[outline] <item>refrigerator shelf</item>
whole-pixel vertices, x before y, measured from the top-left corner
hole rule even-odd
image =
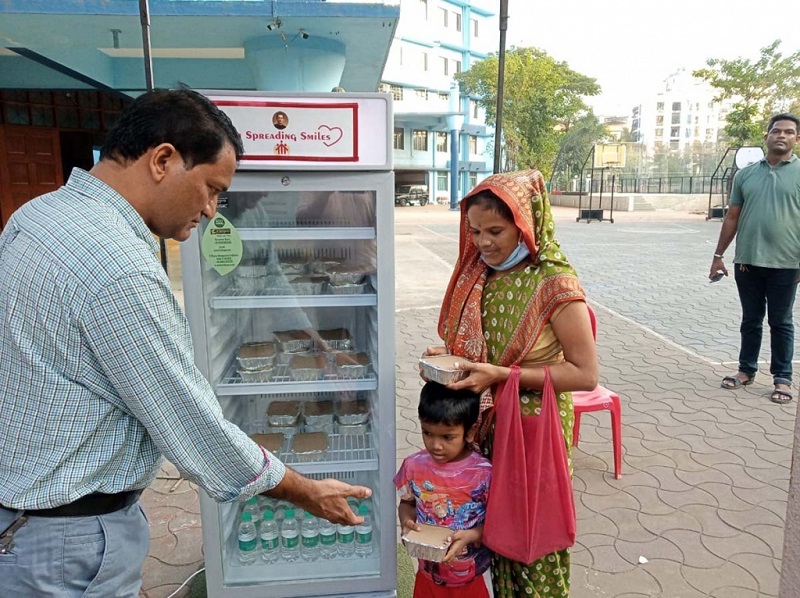
[[[252,294],[252,291],[246,291],[228,288],[224,292],[210,300],[211,307],[215,309],[283,308],[310,307],[377,306],[377,296],[374,292],[369,294],[325,295],[294,295],[270,294],[265,291],[263,294]]]
[[[325,226],[313,228],[295,227],[276,227],[272,226],[268,228],[241,228],[237,229],[242,241],[278,240],[282,241],[311,240],[372,240],[376,238],[375,228],[369,227],[331,227]]]
[[[352,471],[374,471],[378,469],[378,461],[376,448],[371,430],[364,434],[354,435],[330,434],[328,438],[328,448],[321,460],[317,461],[308,461],[291,451],[293,438],[289,438],[284,442],[284,446],[275,454],[283,463],[304,474],[322,473],[345,470]]]
[[[371,367],[366,376],[358,378],[342,378],[334,374],[328,373],[324,375],[323,379],[307,381],[293,381],[288,373],[288,365],[276,365],[270,382],[258,383],[247,383],[243,382],[237,372],[235,359],[225,372],[215,388],[217,394],[222,396],[265,394],[271,395],[286,393],[310,393],[373,390],[377,390],[377,379]]]

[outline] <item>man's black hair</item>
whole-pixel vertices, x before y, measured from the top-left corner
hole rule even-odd
[[[793,122],[797,133],[800,129],[800,119],[792,114],[786,113],[774,115],[770,120],[767,128],[767,132],[771,131],[775,123],[779,121],[786,120]]]
[[[190,89],[183,88],[176,90],[158,90],[142,94],[124,111],[115,125],[109,132],[100,154],[101,160],[108,159],[121,163],[137,160],[149,150],[163,143],[170,143],[177,149],[188,169],[201,164],[214,163],[226,143],[234,147],[237,163],[245,152],[239,135],[228,116],[224,113],[206,97]]]
[[[423,422],[453,426],[463,426],[466,434],[478,420],[480,404],[480,395],[468,390],[452,390],[443,385],[433,382],[426,382],[421,391],[418,412],[419,419]]]

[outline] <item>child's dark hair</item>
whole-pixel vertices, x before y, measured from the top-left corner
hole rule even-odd
[[[463,425],[465,432],[469,431],[478,420],[480,405],[480,395],[468,390],[452,390],[443,385],[433,382],[426,382],[421,391],[418,412],[419,419],[424,422],[454,426]]]

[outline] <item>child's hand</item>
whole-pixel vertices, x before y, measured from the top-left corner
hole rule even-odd
[[[416,531],[420,531],[421,529],[420,525],[415,521],[417,520],[410,518],[401,521],[401,529],[402,535],[406,535],[409,531],[413,530]]]
[[[466,547],[471,544],[480,544],[482,539],[482,526],[467,530],[456,530],[450,537],[451,543],[445,556],[443,562],[450,562],[466,551]]]

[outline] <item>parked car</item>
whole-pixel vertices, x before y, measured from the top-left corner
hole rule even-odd
[[[400,185],[395,192],[395,205],[404,206],[411,204],[417,204],[424,207],[429,201],[428,189],[426,185]]]

